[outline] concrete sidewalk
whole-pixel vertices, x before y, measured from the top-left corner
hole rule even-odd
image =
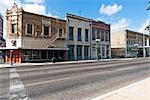
[[[136,83],[130,85],[114,91],[103,95],[92,99],[90,100],[150,100],[150,77],[146,79]]]
[[[10,63],[2,64],[0,64],[0,68],[10,67],[15,67],[24,66],[28,66],[26,67],[31,66],[35,66],[40,65],[38,66],[43,65],[59,65],[68,64],[72,64],[79,63],[77,64],[81,63],[85,63],[96,62],[111,61],[122,60],[131,60],[136,58],[123,58],[121,59],[100,59],[99,61],[97,60],[85,60],[77,61],[73,61],[59,62],[54,63],[50,62],[42,63],[14,63],[13,66],[10,65]]]

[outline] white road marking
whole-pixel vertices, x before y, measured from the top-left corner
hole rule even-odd
[[[26,92],[26,90],[21,79],[20,80],[19,75],[16,71],[16,68],[10,68],[9,73],[10,71],[10,83],[9,96],[9,100],[30,100],[27,95]]]

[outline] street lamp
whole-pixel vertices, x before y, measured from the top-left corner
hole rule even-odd
[[[144,46],[145,42],[145,38],[143,33],[143,57],[147,56],[146,55],[145,52],[146,54],[145,48],[145,44]],[[149,32],[150,35],[150,24],[144,29]],[[150,45],[150,44],[149,43],[149,45]],[[150,51],[150,48],[149,49]]]
[[[99,55],[100,51],[99,53],[100,46],[99,48],[100,39],[96,39],[96,41],[95,39],[96,43],[97,55],[97,60],[99,60],[99,59],[100,53]]]
[[[136,55],[136,59],[138,55],[138,44],[134,44],[134,48]]]
[[[12,62],[13,56],[13,50],[11,48],[10,53],[10,61],[11,67],[13,64],[13,60]]]

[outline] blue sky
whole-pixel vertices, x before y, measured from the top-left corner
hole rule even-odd
[[[101,18],[100,19],[105,21],[109,23],[116,23],[123,18],[127,21],[128,24],[127,27],[136,31],[137,31],[141,28],[143,23],[145,23],[146,20],[150,18],[149,13],[146,9],[148,1],[146,0],[46,0],[45,3],[46,6],[51,10],[55,10],[60,18],[64,18],[64,14],[67,12],[83,16],[95,19]],[[117,6],[122,6],[122,9],[114,14],[113,14],[110,16],[107,15],[99,12],[99,10],[101,7],[103,3],[106,6],[110,5],[111,6],[115,4],[119,5]]]
[[[65,15],[65,13],[70,13],[83,16],[94,19],[95,20],[101,20],[111,24],[111,27],[112,31],[116,31],[123,28],[128,28],[137,31],[143,32],[143,31],[145,27],[148,23],[150,19],[150,15],[149,11],[146,11],[148,0],[0,0],[0,8],[1,6],[0,12],[4,15],[6,8],[10,8],[14,2],[23,7],[24,10],[31,12],[38,13],[50,16],[58,17],[62,19],[64,19]]]

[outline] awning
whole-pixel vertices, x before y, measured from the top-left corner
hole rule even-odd
[[[69,48],[12,48],[0,47],[0,50],[69,50]]]

